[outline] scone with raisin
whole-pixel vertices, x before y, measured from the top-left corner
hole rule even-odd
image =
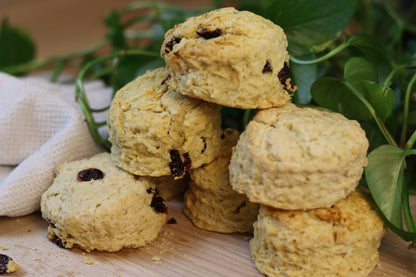
[[[134,176],[115,166],[111,162],[110,153],[100,153],[88,159],[71,162],[57,167],[55,181],[41,197],[41,207],[42,217],[49,222],[48,233],[48,238],[60,246],[66,248],[76,247],[88,251],[94,250],[111,252],[126,248],[135,248],[143,246],[152,241],[158,236],[165,222],[167,211],[162,198],[157,195],[155,187],[150,178]]]
[[[191,168],[196,168],[215,159],[218,147],[221,142],[222,131],[221,127],[220,106],[182,95],[168,87],[166,81],[170,76],[166,68],[160,68],[148,71],[123,87],[116,94],[107,113],[107,118],[109,138],[112,144],[111,153],[114,164],[135,175],[159,177],[167,175],[182,176]]]
[[[286,49],[288,44],[283,29],[269,20],[248,11],[239,11],[234,8],[229,7],[212,11],[202,15],[189,18],[184,22],[167,31],[161,49],[161,53],[171,74],[171,78],[167,81],[169,85],[182,94],[227,106],[239,108],[265,108],[279,106],[290,101],[290,93],[294,88],[288,78],[289,72],[289,56]]]
[[[382,220],[375,209],[371,206],[363,193],[359,191],[354,191],[345,199],[341,200],[329,208],[314,209],[306,211],[292,211],[276,209],[261,205],[258,219],[254,224],[254,236],[250,243],[250,249],[252,257],[258,270],[269,277],[280,276],[312,277],[333,276],[346,277],[367,276],[379,262],[379,254],[378,249],[385,231]]]
[[[257,217],[259,205],[250,202],[244,194],[240,194],[233,190],[229,182],[229,178],[228,167],[231,155],[231,150],[238,140],[239,133],[231,129],[225,129],[223,143],[221,147],[221,154],[212,162],[190,171],[191,180],[189,184],[189,188],[185,194],[185,207],[184,212],[191,220],[195,226],[206,230],[227,233],[237,232],[244,233],[253,231],[253,224]]]
[[[338,113],[328,112],[310,108],[302,108],[290,103],[283,106],[259,111],[247,126],[234,149],[230,164],[230,182],[234,189],[241,193],[246,193],[250,201],[282,209],[307,209],[327,207],[344,198],[357,187],[367,161],[366,155],[369,144],[364,131],[357,121],[348,119]]]

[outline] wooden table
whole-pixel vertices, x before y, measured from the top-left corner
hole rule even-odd
[[[85,252],[75,249],[71,250],[61,249],[46,238],[47,224],[41,217],[39,213],[17,218],[0,217],[0,252],[13,257],[20,266],[19,270],[10,276],[182,276],[263,276],[256,269],[251,259],[248,244],[250,235],[232,234],[220,234],[195,228],[183,214],[183,203],[180,198],[168,201],[169,213],[168,218],[176,218],[177,224],[166,225],[160,235],[153,243],[139,249],[128,249],[113,253]],[[123,0],[114,1],[106,0],[83,1],[79,0],[12,0],[0,0],[0,17],[8,16],[10,24],[20,26],[28,30],[36,38],[39,57],[67,53],[88,46],[103,37],[105,30],[102,20],[111,8],[119,8],[131,1]],[[408,244],[389,231],[383,240],[380,250],[381,262],[370,275],[371,277],[416,276],[416,251],[407,249]],[[211,1],[197,1],[184,0],[168,2],[183,4],[188,7],[200,6]],[[416,198],[412,198],[412,209],[416,212]]]

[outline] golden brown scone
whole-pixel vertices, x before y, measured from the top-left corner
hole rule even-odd
[[[221,147],[221,154],[214,161],[199,168],[190,171],[191,180],[188,189],[185,194],[185,214],[190,218],[194,225],[202,229],[226,233],[239,232],[241,233],[252,232],[253,228],[253,224],[257,217],[259,205],[250,202],[244,194],[240,194],[233,190],[229,183],[229,178],[228,167],[231,155],[231,150],[238,140],[239,133],[231,129],[225,129],[223,143]]]
[[[161,55],[164,59],[171,73],[172,78],[168,80],[169,85],[182,94],[227,106],[241,108],[265,108],[279,106],[290,101],[290,92],[294,90],[288,77],[289,73],[289,56],[287,50],[287,39],[282,29],[269,20],[248,11],[240,11],[229,7],[212,11],[200,16],[189,18],[184,22],[167,31],[161,49]]]
[[[282,209],[310,209],[330,206],[337,201],[344,198],[356,188],[363,172],[363,168],[367,165],[367,157],[368,141],[364,131],[357,121],[349,120],[342,115],[337,113],[326,112],[310,108],[301,108],[290,103],[283,106],[259,111],[243,132],[238,143],[234,149],[230,165],[230,182],[234,189],[247,195],[250,201]]]
[[[290,211],[276,209],[261,205],[258,220],[254,225],[254,236],[250,243],[252,257],[258,270],[269,277],[279,276],[302,277],[360,277],[367,276],[377,264],[379,260],[378,249],[385,231],[382,221],[377,212],[370,205],[363,193],[355,191],[346,198],[327,208],[316,209],[307,211]]]
[[[109,153],[100,153],[88,159],[67,163],[58,167],[56,171],[57,175],[53,183],[41,198],[41,207],[42,217],[49,222],[48,233],[48,238],[60,246],[66,248],[76,247],[88,251],[95,250],[113,252],[125,248],[135,248],[140,247],[154,240],[159,235],[166,218],[166,208],[161,198],[155,192],[155,185],[150,182],[150,178],[135,176],[113,165]]]
[[[160,68],[148,71],[131,82],[118,91],[107,114],[107,119],[109,131],[109,139],[112,144],[111,153],[114,164],[135,175],[159,177],[167,175],[182,176],[191,168],[196,168],[215,159],[221,139],[222,132],[221,127],[220,106],[182,95],[169,88],[165,83],[169,75],[165,68]]]

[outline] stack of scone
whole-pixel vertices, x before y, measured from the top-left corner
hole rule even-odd
[[[254,222],[254,236],[250,243],[253,260],[259,271],[269,276],[366,276],[378,262],[378,248],[384,232],[383,223],[364,195],[356,189],[367,162],[366,155],[368,144],[365,134],[356,121],[349,120],[339,114],[308,108],[300,108],[290,103],[292,93],[295,89],[289,77],[289,59],[286,36],[281,28],[270,21],[252,13],[231,8],[223,8],[187,20],[167,32],[160,51],[167,67],[150,70],[125,86],[116,93],[107,116],[111,154],[100,154],[90,159],[67,164],[58,168],[55,182],[42,197],[42,215],[50,222],[48,237],[66,248],[76,246],[86,250],[116,251],[125,247],[139,247],[155,239],[165,221],[166,209],[161,196],[168,197],[184,191],[185,213],[198,228],[219,232],[252,232]],[[221,130],[220,106],[260,110],[242,133],[229,129]]]
[[[161,51],[170,73],[167,83],[179,93],[225,106],[260,110],[244,131],[232,151],[231,160],[215,161],[191,172],[191,187],[185,195],[185,212],[198,227],[209,229],[212,221],[207,210],[216,218],[221,218],[217,211],[218,203],[223,202],[214,195],[229,199],[228,191],[216,189],[214,183],[230,183],[234,190],[247,196],[249,201],[260,204],[260,212],[254,227],[254,236],[250,244],[252,256],[259,271],[269,276],[366,276],[378,262],[378,248],[384,232],[383,224],[377,213],[370,205],[361,191],[355,191],[367,162],[366,158],[368,143],[364,132],[356,121],[349,120],[340,114],[327,112],[309,108],[300,108],[290,103],[290,94],[294,89],[289,78],[287,42],[284,32],[280,27],[261,17],[248,12],[239,12],[232,8],[225,8],[189,19],[167,32]],[[229,163],[229,171],[209,168],[222,167]],[[206,177],[217,170],[217,177]],[[229,181],[221,181],[229,175]]]

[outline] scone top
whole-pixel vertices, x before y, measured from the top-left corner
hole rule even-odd
[[[190,18],[166,32],[164,41],[161,48],[161,56],[164,58],[172,77],[167,83],[180,93],[226,106],[241,108],[265,108],[283,105],[290,101],[290,93],[293,88],[288,78],[289,70],[289,56],[286,49],[288,44],[283,29],[269,20],[248,11],[239,11],[233,8],[222,8],[199,16]]]

